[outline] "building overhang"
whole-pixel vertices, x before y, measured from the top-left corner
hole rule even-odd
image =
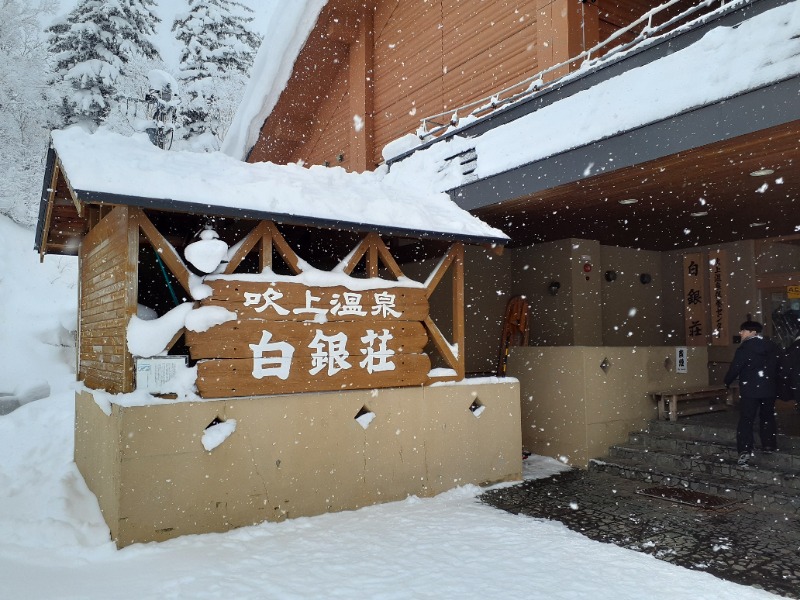
[[[461,186],[449,192],[456,203],[509,234],[515,246],[568,237],[596,239],[606,244],[660,250],[755,238],[797,234],[800,221],[797,200],[800,196],[800,88],[800,77],[794,77],[701,107]],[[751,175],[766,170],[774,172],[763,176]],[[630,199],[636,203],[619,204]]]
[[[631,49],[604,57],[597,66],[572,74],[527,97],[424,144],[389,161],[394,164],[432,146],[458,139],[457,148],[471,143],[476,149],[460,155],[465,183],[447,191],[458,205],[509,234],[513,246],[573,237],[596,239],[605,244],[661,250],[730,241],[797,234],[800,221],[793,220],[800,191],[800,177],[795,177],[800,161],[800,74],[791,73],[752,87],[748,85],[699,101],[690,101],[682,108],[605,133],[554,149],[549,155],[537,156],[502,172],[480,175],[482,136],[515,126],[513,122],[541,114],[566,101],[574,109],[577,98],[590,97],[594,90],[610,83],[625,95],[617,81],[692,46],[718,26],[734,31],[751,19],[797,0],[755,0],[732,4],[708,16]],[[603,107],[584,102],[585,114],[595,120],[604,119]],[[520,134],[505,139],[526,148]],[[760,178],[750,174],[767,170],[774,172]],[[563,125],[567,139],[572,124],[567,120]],[[594,123],[583,118],[579,127]],[[707,82],[697,79],[698,87]]]

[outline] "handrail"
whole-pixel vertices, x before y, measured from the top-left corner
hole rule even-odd
[[[700,10],[717,3],[721,4],[717,10],[734,3],[744,3],[753,0],[704,0],[674,16],[665,22],[653,27],[653,17],[683,0],[669,0],[647,12],[627,26],[618,30],[595,46],[569,59],[544,69],[520,82],[491,95],[453,109],[423,118],[416,134],[423,141],[429,138],[436,137],[461,124],[463,117],[458,117],[459,113],[471,109],[466,118],[472,121],[500,108],[518,101],[557,84],[574,75],[569,73],[545,84],[543,78],[549,74],[582,60],[581,67],[590,67],[600,62],[625,51]],[[647,23],[633,40],[615,47],[602,57],[591,58],[609,45],[632,30],[646,23]],[[524,86],[528,86],[522,90],[505,97],[505,95]],[[429,130],[429,124],[434,124],[433,128]]]

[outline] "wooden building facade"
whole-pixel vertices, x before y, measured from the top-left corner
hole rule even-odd
[[[357,171],[371,170],[383,161],[381,151],[389,142],[418,129],[422,118],[444,113],[498,92],[574,58],[626,26],[660,2],[649,0],[592,1],[562,0],[432,0],[335,0],[327,3],[296,62],[291,77],[278,102],[262,127],[257,144],[251,149],[247,160],[338,165]],[[682,0],[653,18],[652,26],[665,21],[693,2]],[[544,74],[548,80],[579,68],[579,60]],[[621,45],[635,34],[627,32],[617,40]]]

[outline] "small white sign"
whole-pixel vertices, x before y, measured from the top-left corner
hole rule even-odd
[[[676,347],[675,372],[684,374],[688,373],[688,358],[687,347]]]
[[[146,391],[150,393],[163,393],[175,377],[179,370],[185,368],[188,363],[188,356],[158,356],[149,358],[138,358],[136,361],[136,385],[137,389]]]

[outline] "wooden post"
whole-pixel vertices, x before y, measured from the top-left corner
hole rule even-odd
[[[453,252],[455,256],[453,265],[452,294],[453,343],[457,345],[458,351],[458,357],[456,369],[459,379],[463,379],[465,375],[465,341],[464,288],[464,244],[458,243],[453,246]]]
[[[259,222],[245,238],[235,253],[230,259],[223,272],[226,274],[234,273],[236,269],[246,257],[259,242],[263,243],[264,237],[268,235],[268,228],[264,222]]]
[[[180,256],[175,249],[157,229],[141,209],[131,209],[137,211],[137,217],[136,221],[144,234],[169,269],[187,293],[191,298],[191,274]]]
[[[273,246],[272,237],[267,228],[265,228],[265,232],[262,234],[259,256],[259,263],[260,271],[263,272],[267,268],[272,269],[273,265]]]
[[[140,210],[127,207],[119,207],[119,210],[124,210],[126,214],[127,232],[127,255],[125,273],[125,325],[129,323],[131,318],[137,314],[138,300],[138,269],[140,242],[139,224],[140,216],[144,216]],[[135,391],[135,360],[128,350],[126,343],[123,353],[124,374],[123,393]]]
[[[436,377],[429,381],[461,380],[465,375],[465,351],[464,347],[465,339],[464,316],[464,248],[462,243],[454,243],[431,274],[426,283],[426,297],[430,298],[448,269],[453,266],[452,306],[453,342],[457,347],[457,354],[454,353],[452,347],[433,320],[429,316],[424,322],[434,346],[451,369],[455,370],[456,376]]]
[[[292,272],[296,275],[303,273],[299,263],[299,258],[272,221],[266,221],[265,223],[270,235],[271,242],[275,245],[276,249]]]
[[[349,76],[350,82],[349,95],[350,113],[354,121],[348,125],[352,128],[352,137],[350,141],[350,166],[353,171],[360,172],[371,170],[371,166],[373,150],[374,122],[374,84],[373,61],[374,45],[373,12],[368,5],[359,15],[357,36],[350,46],[349,59]]]

